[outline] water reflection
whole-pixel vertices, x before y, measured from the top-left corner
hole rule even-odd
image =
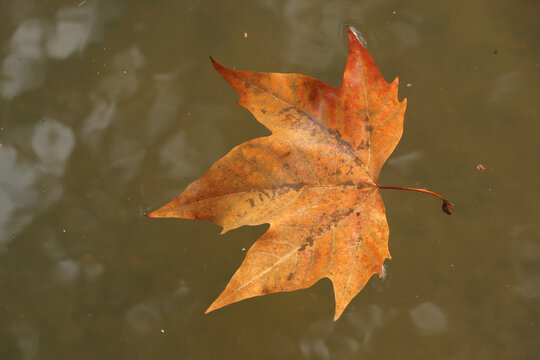
[[[15,323],[10,326],[10,331],[13,337],[14,336],[16,340],[16,344],[22,359],[26,360],[30,360],[36,358],[38,351],[40,342],[40,338],[39,334],[34,327],[28,324],[24,321],[20,321]]]
[[[75,260],[71,259],[66,259],[58,261],[54,274],[53,278],[55,282],[66,285],[74,285],[74,283],[79,277],[80,273],[80,269],[78,264]]]
[[[302,341],[299,346],[301,350],[304,357],[308,359],[330,359],[330,351],[322,338],[311,338],[311,339]]]
[[[292,63],[296,63],[315,68],[326,68],[333,60],[337,53],[333,51],[328,51],[328,44],[335,42],[335,36],[338,31],[335,27],[336,20],[345,17],[347,12],[352,13],[362,14],[363,6],[354,3],[347,9],[322,0],[308,2],[301,0],[286,1],[282,9],[282,14],[287,21],[290,27],[290,35],[288,39],[286,51],[284,53],[286,60]],[[314,7],[319,10],[314,12]],[[302,51],[297,50],[302,47]],[[316,63],[312,60],[316,58]]]
[[[95,143],[101,136],[95,136],[95,133],[106,130],[111,124],[116,108],[116,101],[112,100],[108,101],[92,93],[90,96],[90,100],[92,104],[92,112],[85,118],[81,133],[84,135],[83,140],[88,144]]]
[[[133,305],[125,312],[125,320],[129,330],[138,335],[146,335],[150,333],[159,334],[166,331],[168,321],[167,317],[172,316],[170,314],[178,311],[177,307],[179,303],[183,304],[180,310],[183,314],[182,318],[187,319],[197,305],[191,298],[190,291],[183,281],[180,281],[177,288],[168,293],[154,296],[147,300]],[[171,331],[179,331],[178,327],[175,329],[167,329]]]
[[[518,293],[526,298],[530,298],[531,299],[540,297],[540,247],[537,242],[526,240],[521,243],[519,248],[515,266],[516,282],[515,289]]]
[[[29,90],[42,84],[44,79],[45,68],[41,65],[45,55],[42,47],[44,26],[43,22],[37,19],[33,19],[22,22],[16,30],[11,40],[9,48],[9,53],[4,59],[2,63],[2,80],[0,84],[1,95],[5,98],[11,99],[23,91]]]
[[[75,137],[72,128],[52,119],[46,118],[35,127],[31,142],[32,147],[40,161],[38,166],[40,170],[58,177],[62,176],[64,172],[64,168],[68,159],[72,152],[75,144]]]
[[[193,298],[191,292],[184,282],[180,280],[176,288],[169,292],[160,294],[155,294],[148,299],[132,305],[127,310],[124,315],[125,327],[123,336],[131,346],[130,353],[138,357],[150,357],[155,351],[140,342],[148,343],[148,340],[161,342],[171,337],[175,343],[179,341],[182,342],[190,338],[190,333],[189,328],[192,323],[193,316],[201,316],[196,309],[200,308],[199,302]],[[188,349],[182,349],[181,352],[193,352]],[[194,352],[201,356],[201,349]]]
[[[371,346],[378,332],[399,315],[396,308],[384,308],[378,305],[371,304],[362,309],[355,309],[355,311],[344,314],[344,324],[337,324],[330,321],[314,321],[307,330],[305,335],[299,344],[299,348],[306,359],[322,359],[345,358],[353,354],[367,354],[371,351]]]
[[[174,178],[181,177],[195,176],[201,171],[200,166],[197,166],[198,154],[189,141],[187,135],[182,130],[169,139],[165,143],[160,150],[160,159],[165,171],[163,175]],[[182,156],[177,156],[177,154],[182,154]]]
[[[2,202],[0,209],[0,252],[5,251],[6,243],[28,225],[37,214],[45,210],[62,195],[62,185],[58,180],[63,176],[65,167],[74,148],[76,140],[73,129],[67,124],[52,118],[46,117],[36,122],[31,139],[32,154],[22,153],[15,147],[5,143],[0,154],[0,198]],[[99,33],[104,23],[114,17],[114,11],[102,12],[111,6],[97,0],[92,6],[63,8],[58,11],[53,20],[42,17],[32,17],[23,21],[18,25],[11,38],[7,54],[2,62],[0,88],[0,95],[9,101],[24,92],[41,86],[46,78],[47,63],[52,59],[61,60],[80,53]],[[93,113],[101,113],[103,106],[100,102]],[[22,8],[31,13],[31,8]]]
[[[110,73],[100,82],[100,90],[106,95],[108,99],[117,101],[126,99],[133,95],[138,90],[140,83],[140,81],[136,71],[145,65],[145,59],[138,47],[132,47],[114,56],[112,69],[108,70]]]
[[[76,52],[80,53],[84,48],[91,38],[91,35],[95,28],[97,14],[95,14],[95,7],[89,6],[85,7],[81,7],[61,9],[57,14],[55,28],[48,38],[45,45],[47,54],[53,58],[60,59],[64,59]]]
[[[5,244],[13,237],[10,235],[15,233],[32,219],[30,214],[21,214],[19,219],[15,222],[11,221],[11,217],[17,212],[32,205],[35,201],[38,195],[37,191],[33,187],[36,180],[36,171],[30,164],[21,162],[18,158],[17,151],[10,146],[3,146],[0,152],[0,198],[3,200],[0,215],[0,251],[5,250]]]
[[[53,119],[46,118],[35,126],[31,140],[32,148],[36,159],[30,156],[19,158],[18,152],[14,147],[4,146],[0,152],[0,198],[4,199],[0,213],[0,246],[4,246],[20,231],[39,213],[47,209],[50,205],[61,197],[63,189],[58,179],[63,176],[66,163],[73,150],[75,143],[74,135],[71,128]]]
[[[99,35],[104,24],[116,14],[110,9],[117,6],[96,0],[87,6],[63,8],[58,11],[54,19],[40,18],[33,18],[23,21],[18,27],[11,38],[8,55],[4,59],[2,65],[2,81],[0,85],[1,95],[5,98],[10,99],[25,91],[36,88],[44,83],[46,68],[45,64],[49,58],[61,60],[81,52],[91,40],[95,40]],[[50,31],[51,27],[55,30]]]
[[[180,110],[184,104],[184,95],[182,90],[179,86],[180,76],[179,71],[173,71],[173,72],[157,74],[154,76],[156,92],[154,101],[149,111],[147,118],[148,124],[152,124],[147,129],[151,138],[154,138],[173,126],[178,119]]]
[[[444,332],[447,328],[447,322],[445,313],[436,305],[431,302],[423,302],[408,312],[415,326],[425,335],[432,335]]]
[[[519,86],[521,75],[516,71],[511,71],[501,75],[496,79],[494,83],[490,88],[491,89],[489,95],[488,100],[493,103],[501,101],[504,97],[512,93],[517,91]]]
[[[360,2],[347,2],[347,6],[342,7],[330,2],[321,0],[313,1],[293,0],[283,1],[257,0],[259,4],[283,18],[287,22],[288,28],[286,34],[287,45],[283,52],[284,60],[294,64],[300,64],[307,68],[326,69],[340,52],[332,50],[336,45],[336,38],[340,38],[344,32],[344,25],[363,25],[356,30],[361,34],[366,28],[366,19],[375,16],[380,16],[381,9],[380,4],[374,1]],[[380,26],[390,27],[394,39],[381,39],[387,31],[377,31],[371,24],[369,36],[364,42],[369,48],[369,41],[376,43],[382,40],[398,43],[404,47],[413,47],[419,45],[422,35],[418,30],[419,26],[424,22],[423,15],[396,7],[385,6],[385,23],[381,22]]]
[[[408,175],[414,169],[414,165],[422,159],[423,155],[422,151],[416,151],[397,156],[391,158],[387,161],[387,165],[394,168],[398,171],[400,175]]]

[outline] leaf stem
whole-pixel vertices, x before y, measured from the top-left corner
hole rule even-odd
[[[381,189],[390,189],[405,190],[421,192],[429,194],[437,197],[443,201],[442,209],[446,214],[450,215],[452,214],[452,210],[451,210],[454,205],[454,204],[450,202],[443,196],[435,192],[429,190],[416,188],[407,187],[391,186],[377,186]]]

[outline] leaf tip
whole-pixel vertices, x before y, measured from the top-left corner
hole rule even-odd
[[[335,322],[340,318],[344,310],[344,309],[345,308],[341,309],[336,308],[335,314],[333,320]]]
[[[143,215],[148,218],[152,218],[156,217],[155,214],[155,212],[149,212],[151,213],[147,213]]]
[[[220,296],[205,310],[204,314],[208,314],[213,311],[218,309],[228,304],[219,304],[218,302],[221,296]]]
[[[220,64],[211,56],[210,55],[210,59],[213,66],[218,72],[218,73],[222,74],[223,70],[226,69],[225,67]]]
[[[358,30],[352,26],[348,25],[347,28],[348,35],[349,39],[349,43],[356,41],[358,42],[365,48],[367,44],[364,38],[363,38]]]
[[[172,201],[157,209],[149,213],[145,214],[145,217],[154,218],[167,218],[174,217],[181,218],[186,216],[179,210],[177,199],[173,199]]]

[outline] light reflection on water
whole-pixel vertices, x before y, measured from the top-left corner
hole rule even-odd
[[[338,2],[293,0],[240,2],[198,1],[119,2],[103,1],[37,3],[12,0],[0,6],[10,16],[0,35],[0,226],[0,359],[142,358],[213,358],[227,354],[236,358],[347,359],[361,356],[379,358],[533,358],[539,351],[538,309],[540,258],[536,204],[538,179],[536,135],[538,131],[538,48],[534,30],[536,5],[501,1],[429,5],[422,2]],[[141,216],[178,194],[227,151],[247,139],[268,134],[246,111],[234,104],[236,96],[213,70],[207,58],[211,55],[224,64],[249,70],[301,72],[338,85],[346,56],[345,24],[354,25],[365,38],[369,49],[388,80],[401,76],[400,98],[408,97],[404,138],[380,176],[384,184],[425,186],[444,193],[458,204],[452,219],[439,214],[438,203],[410,194],[384,193],[391,231],[390,248],[394,259],[386,265],[386,279],[373,279],[335,324],[331,319],[333,304],[329,282],[322,281],[309,290],[248,300],[207,315],[201,315],[228,280],[262,229],[245,228],[221,236],[213,224],[182,221],[151,221]],[[479,162],[487,166],[485,174],[475,169]]]
[[[447,327],[447,322],[445,313],[437,306],[430,302],[424,302],[413,309],[409,311],[412,320],[416,327],[422,332],[427,335],[431,335],[440,333],[445,331]]]

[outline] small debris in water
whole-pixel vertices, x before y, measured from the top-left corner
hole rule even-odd
[[[498,54],[498,50],[496,48],[493,52],[493,54]]]
[[[488,169],[482,164],[478,164],[476,167],[477,170],[481,172],[484,172]]]
[[[165,333],[165,330],[163,329],[161,329],[161,333]]]
[[[407,82],[406,87],[410,87],[409,88],[413,86],[412,83],[408,83]]]
[[[244,32],[243,34],[244,38],[247,38],[248,36],[247,32]]]

